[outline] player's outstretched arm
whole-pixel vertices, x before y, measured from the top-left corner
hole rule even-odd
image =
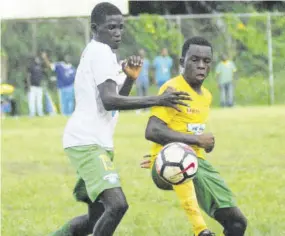
[[[181,105],[188,106],[182,100],[191,100],[188,94],[184,92],[172,91],[166,91],[162,94],[158,96],[134,97],[129,97],[120,95],[116,91],[116,82],[110,79],[97,86],[99,90],[101,99],[105,109],[109,111],[112,110],[131,110],[151,107],[154,106],[160,106],[171,107],[179,111],[180,111],[177,105]]]
[[[194,135],[181,133],[173,130],[169,128],[165,122],[158,118],[154,116],[153,116],[149,119],[145,133],[145,137],[146,139],[159,144],[164,145],[165,145],[172,142],[180,142],[185,143],[191,145],[196,145],[209,151],[212,151],[215,143],[214,137],[212,134],[208,134]]]

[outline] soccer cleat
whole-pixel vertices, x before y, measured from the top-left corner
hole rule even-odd
[[[198,236],[215,236],[215,233],[212,232],[207,229],[205,230],[204,230],[201,232],[200,232]]]

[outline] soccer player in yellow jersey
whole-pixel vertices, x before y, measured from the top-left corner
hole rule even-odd
[[[152,147],[150,165],[152,168],[152,178],[157,187],[164,190],[174,190],[181,202],[182,206],[186,212],[194,230],[195,236],[209,236],[214,234],[208,230],[200,211],[199,206],[210,216],[219,222],[223,227],[225,236],[243,236],[246,229],[247,223],[246,219],[240,210],[236,205],[232,193],[223,180],[218,172],[214,168],[205,158],[204,151],[209,152],[213,150],[215,142],[213,134],[204,132],[212,99],[211,93],[202,85],[209,73],[212,61],[212,46],[208,41],[200,37],[193,37],[184,43],[182,51],[181,65],[184,70],[182,74],[166,82],[160,89],[159,94],[169,89],[186,92],[190,95],[192,101],[185,101],[189,106],[179,106],[180,112],[172,108],[160,107],[153,107],[151,113],[146,130],[146,138],[154,143]],[[171,142],[180,142],[188,144],[195,150],[198,157],[199,165],[198,171],[195,178],[191,181],[178,185],[171,185],[163,181],[157,174],[153,166],[157,155],[163,146]]]

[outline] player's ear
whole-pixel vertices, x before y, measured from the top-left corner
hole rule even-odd
[[[184,67],[184,57],[181,57],[179,60],[180,66],[183,67]]]

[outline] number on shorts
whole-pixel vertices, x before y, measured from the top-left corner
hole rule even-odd
[[[110,170],[114,170],[114,168],[115,168],[113,163],[107,155],[102,154],[102,155],[99,156],[99,157],[101,160],[104,166],[105,170],[110,171]]]

